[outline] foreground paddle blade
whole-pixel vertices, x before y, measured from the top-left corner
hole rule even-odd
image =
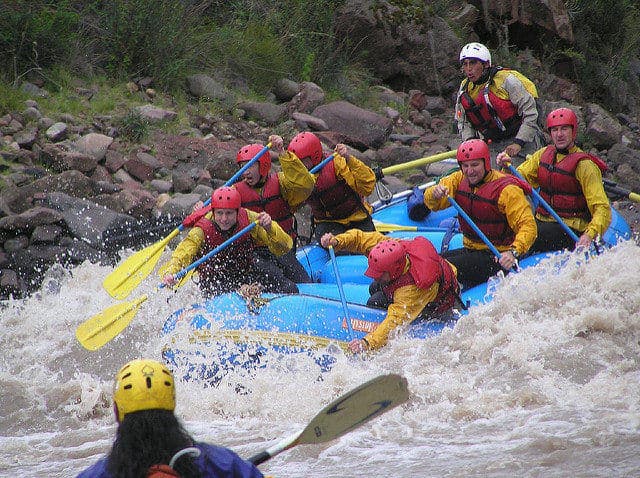
[[[103,280],[103,288],[114,298],[120,300],[127,298],[134,289],[139,286],[144,279],[153,271],[169,241],[179,233],[179,229],[175,229],[169,236],[133,254],[129,257]]]
[[[117,304],[106,309],[95,315],[78,326],[76,330],[76,337],[83,347],[89,350],[94,351],[102,347],[120,333],[124,328],[128,326],[142,304],[148,299],[148,295],[144,295],[134,301]]]
[[[315,444],[322,443],[335,439],[395,407],[405,402],[409,397],[407,381],[404,377],[394,374],[390,374],[377,377],[356,388],[332,402],[315,416],[302,432],[285,439],[272,447],[252,457],[247,460],[256,465],[264,462],[283,451],[299,444]]]

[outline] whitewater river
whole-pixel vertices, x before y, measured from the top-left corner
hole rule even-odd
[[[499,285],[493,303],[475,308],[452,329],[428,340],[394,339],[383,351],[365,361],[342,356],[332,371],[321,375],[309,359],[273,361],[254,378],[231,376],[218,388],[206,388],[198,383],[177,383],[178,415],[197,438],[229,447],[246,458],[301,428],[330,400],[380,373],[398,373],[407,377],[412,398],[404,405],[328,444],[294,447],[260,466],[264,473],[278,477],[589,477],[640,477],[640,246],[627,242],[586,263],[573,255],[561,273],[554,272],[553,260],[508,278]],[[151,276],[130,298],[149,293],[149,299],[123,333],[96,353],[84,350],[76,341],[73,330],[84,320],[115,303],[100,287],[110,268],[87,264],[70,271],[51,270],[40,292],[30,299],[5,302],[0,309],[0,477],[73,477],[109,450],[115,430],[111,400],[112,375],[128,360],[139,357],[159,358],[164,342],[159,329],[171,311],[199,300],[193,283],[175,293],[155,290],[156,278]],[[237,394],[235,385],[242,384],[249,393]]]

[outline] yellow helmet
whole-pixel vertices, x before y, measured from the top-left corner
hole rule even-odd
[[[122,367],[116,376],[114,392],[114,400],[118,422],[122,422],[125,416],[130,413],[143,410],[158,409],[173,411],[175,407],[175,392],[173,375],[162,363],[152,360],[133,360]]]

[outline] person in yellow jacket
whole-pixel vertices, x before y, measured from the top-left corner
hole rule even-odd
[[[372,169],[354,156],[348,154],[347,146],[339,143],[335,147],[334,159],[328,163],[315,175],[316,183],[313,191],[306,202],[311,208],[315,230],[313,236],[317,242],[327,231],[336,234],[355,228],[365,231],[374,231],[375,227],[371,216],[372,209],[365,198],[373,192],[376,184],[376,176]],[[320,139],[314,134],[309,132],[302,132],[294,137],[286,148],[294,154],[310,169],[319,164],[325,157]]]
[[[169,261],[161,269],[163,275],[162,280],[165,285],[171,286],[175,284],[174,274],[215,248],[251,223],[257,220],[257,225],[197,268],[200,287],[206,295],[214,295],[232,291],[244,284],[259,283],[266,292],[297,293],[298,289],[295,283],[285,277],[278,265],[267,261],[257,261],[254,252],[255,247],[265,246],[276,256],[281,256],[292,248],[292,238],[265,212],[256,213],[241,207],[241,199],[237,189],[230,187],[220,187],[213,192],[209,207],[199,209],[190,215],[182,224],[192,227],[187,236],[175,249]]]
[[[532,252],[539,252],[588,247],[598,236],[602,236],[611,223],[611,206],[603,186],[602,175],[607,166],[598,158],[585,152],[575,145],[578,125],[576,114],[570,108],[560,108],[550,112],[545,122],[553,144],[539,150],[527,157],[526,161],[517,168],[521,175],[535,188],[540,187],[540,195],[562,219],[567,226],[575,232],[580,239],[575,243],[562,226],[558,224],[548,211],[541,206],[537,207],[536,216],[538,227],[538,236],[531,249]],[[500,154],[497,158],[498,166],[504,166],[510,159],[506,154]]]
[[[492,65],[491,52],[482,44],[474,42],[466,45],[461,49],[459,60],[465,77],[459,88],[455,110],[455,115],[462,141],[474,138],[481,138],[489,143],[490,151],[496,154],[503,151],[519,163],[524,159],[526,154],[534,151],[545,143],[539,124],[539,113],[536,101],[538,96],[536,87],[529,79],[517,71]]]
[[[327,233],[322,236],[320,244],[324,247],[333,246],[335,250],[368,255],[368,267],[365,274],[375,280],[370,289],[372,293],[367,306],[388,308],[386,317],[376,328],[363,339],[353,339],[349,344],[349,349],[354,353],[378,349],[386,344],[392,331],[403,324],[407,324],[419,318],[447,320],[453,317],[453,307],[459,297],[459,285],[457,280],[455,267],[440,256],[432,244],[425,237],[418,237],[412,240],[394,240],[378,232],[366,232],[356,229],[352,229],[337,235]]]
[[[301,204],[309,197],[315,185],[315,178],[295,154],[283,149],[283,138],[278,135],[270,135],[271,150],[279,155],[280,172],[271,172],[271,154],[266,150],[252,166],[245,170],[242,176],[242,180],[234,185],[241,195],[242,206],[256,212],[266,211],[292,238],[293,246],[290,251],[278,257],[273,257],[266,247],[257,248],[258,256],[268,261],[275,260],[281,267],[285,276],[295,282],[302,283],[312,281],[296,257],[297,231],[297,223],[294,214]],[[240,164],[246,163],[265,148],[260,144],[248,144],[238,150],[236,161]]]
[[[525,193],[531,190],[526,183],[510,175],[491,169],[489,149],[484,141],[476,139],[463,142],[457,149],[457,160],[461,169],[441,179],[439,183],[425,190],[424,199],[426,206],[432,210],[440,210],[450,206],[448,197],[453,197],[471,219],[502,254],[497,263],[492,252],[464,219],[460,217],[460,228],[463,234],[463,248],[447,251],[443,255],[447,260],[455,265],[458,271],[458,280],[466,287],[471,287],[484,282],[501,269],[509,272],[517,263],[518,257],[528,252],[537,235],[536,222]]]

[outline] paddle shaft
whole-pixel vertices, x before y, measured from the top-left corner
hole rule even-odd
[[[603,182],[605,190],[613,194],[623,196],[634,202],[640,202],[640,194],[631,191],[627,189],[623,188],[619,186],[613,181],[607,179],[603,179]]]
[[[185,275],[191,270],[196,268],[204,262],[208,260],[219,252],[223,250],[240,237],[247,233],[257,225],[257,221],[254,221],[216,247],[211,251],[188,266],[175,274],[173,276],[176,281]],[[164,287],[163,283],[160,287]]]
[[[574,242],[578,242],[579,238],[574,231],[570,229],[557,213],[555,211],[541,196],[536,190],[535,188],[531,188],[532,190],[532,194],[557,222],[571,238]],[[511,173],[523,181],[526,181],[523,177],[511,163],[508,163],[508,168]]]
[[[269,143],[261,149],[252,159],[248,161],[230,178],[225,182],[223,186],[230,186],[234,184],[240,178],[242,174],[254,164],[270,147],[272,143]],[[211,196],[204,202],[202,207],[208,206],[211,202]],[[177,228],[180,233],[184,228],[183,224],[180,224]]]
[[[278,454],[299,444],[315,444],[322,443],[335,439],[408,400],[409,393],[406,379],[398,375],[390,374],[376,377],[336,399],[320,411],[308,424],[305,429],[279,442],[273,446],[253,456],[247,460],[255,465],[259,465]]]
[[[347,305],[346,298],[343,286],[339,272],[335,252],[333,246],[328,247],[335,276],[336,277],[336,281],[340,296],[349,334],[350,340],[353,340],[354,338],[353,330],[349,313]]]
[[[389,174],[408,169],[415,168],[421,166],[438,162],[447,159],[456,157],[456,151],[452,150],[427,157],[421,158],[415,160],[400,164],[390,166],[382,169],[382,174]]]
[[[452,197],[448,196],[448,200],[449,202],[465,220],[472,228],[480,238],[487,246],[496,257],[498,260],[501,258],[501,254],[499,251],[488,238],[480,229],[470,217],[462,208]]]
[[[324,166],[334,159],[335,153],[329,156],[316,165],[312,167],[309,171],[311,174],[315,174],[319,172]]]

